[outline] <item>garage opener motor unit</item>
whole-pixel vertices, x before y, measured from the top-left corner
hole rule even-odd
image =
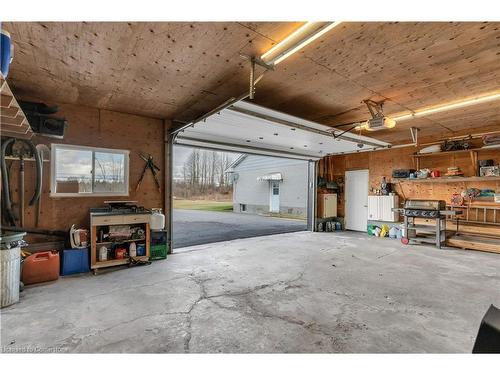
[[[369,111],[372,116],[373,117],[366,122],[365,128],[370,131],[375,131],[393,128],[396,124],[396,121],[393,119],[385,116],[383,112],[383,102],[376,102],[372,100],[365,100],[364,102],[367,106]]]

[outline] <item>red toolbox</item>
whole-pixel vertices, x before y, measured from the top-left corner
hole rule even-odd
[[[56,280],[59,278],[59,273],[60,263],[58,251],[47,251],[35,253],[29,256],[25,259],[22,268],[22,282],[26,285]]]

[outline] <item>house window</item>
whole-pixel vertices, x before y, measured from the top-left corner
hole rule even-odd
[[[61,197],[68,196],[74,197],[79,196],[127,196],[129,192],[129,151],[123,150],[108,149],[80,146],[56,144],[52,144],[51,157],[51,196]]]
[[[246,212],[247,209],[246,204],[240,204],[240,211],[242,212]]]

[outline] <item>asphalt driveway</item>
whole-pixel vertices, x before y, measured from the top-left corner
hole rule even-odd
[[[191,210],[175,209],[173,212],[173,243],[174,249],[189,246],[245,238],[267,235],[300,231],[306,230],[306,221],[291,219],[287,219],[248,214],[244,214],[229,212],[219,212],[196,210]]]

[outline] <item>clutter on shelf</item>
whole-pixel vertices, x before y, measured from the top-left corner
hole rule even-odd
[[[442,150],[445,151],[467,150],[471,148],[470,137],[465,137],[467,138],[456,140],[445,140],[442,146]]]
[[[486,166],[480,167],[480,176],[483,177],[496,177],[500,176],[500,166],[498,165],[492,166],[494,165],[490,166]]]
[[[460,167],[454,166],[452,167],[448,167],[445,175],[448,176],[462,176],[465,174],[461,171]]]
[[[500,145],[500,134],[487,134],[489,135],[484,135],[482,138],[483,144],[487,147],[493,146]]]
[[[416,170],[414,169],[394,169],[392,172],[392,177],[400,179],[401,178],[410,178],[411,175],[416,173]]]
[[[435,144],[437,145],[433,145],[422,148],[419,152],[421,154],[432,153],[441,152],[442,150],[442,148],[440,144]]]
[[[386,181],[386,177],[382,177],[382,179],[380,187],[380,195],[390,195],[388,194],[392,192],[392,185]]]

